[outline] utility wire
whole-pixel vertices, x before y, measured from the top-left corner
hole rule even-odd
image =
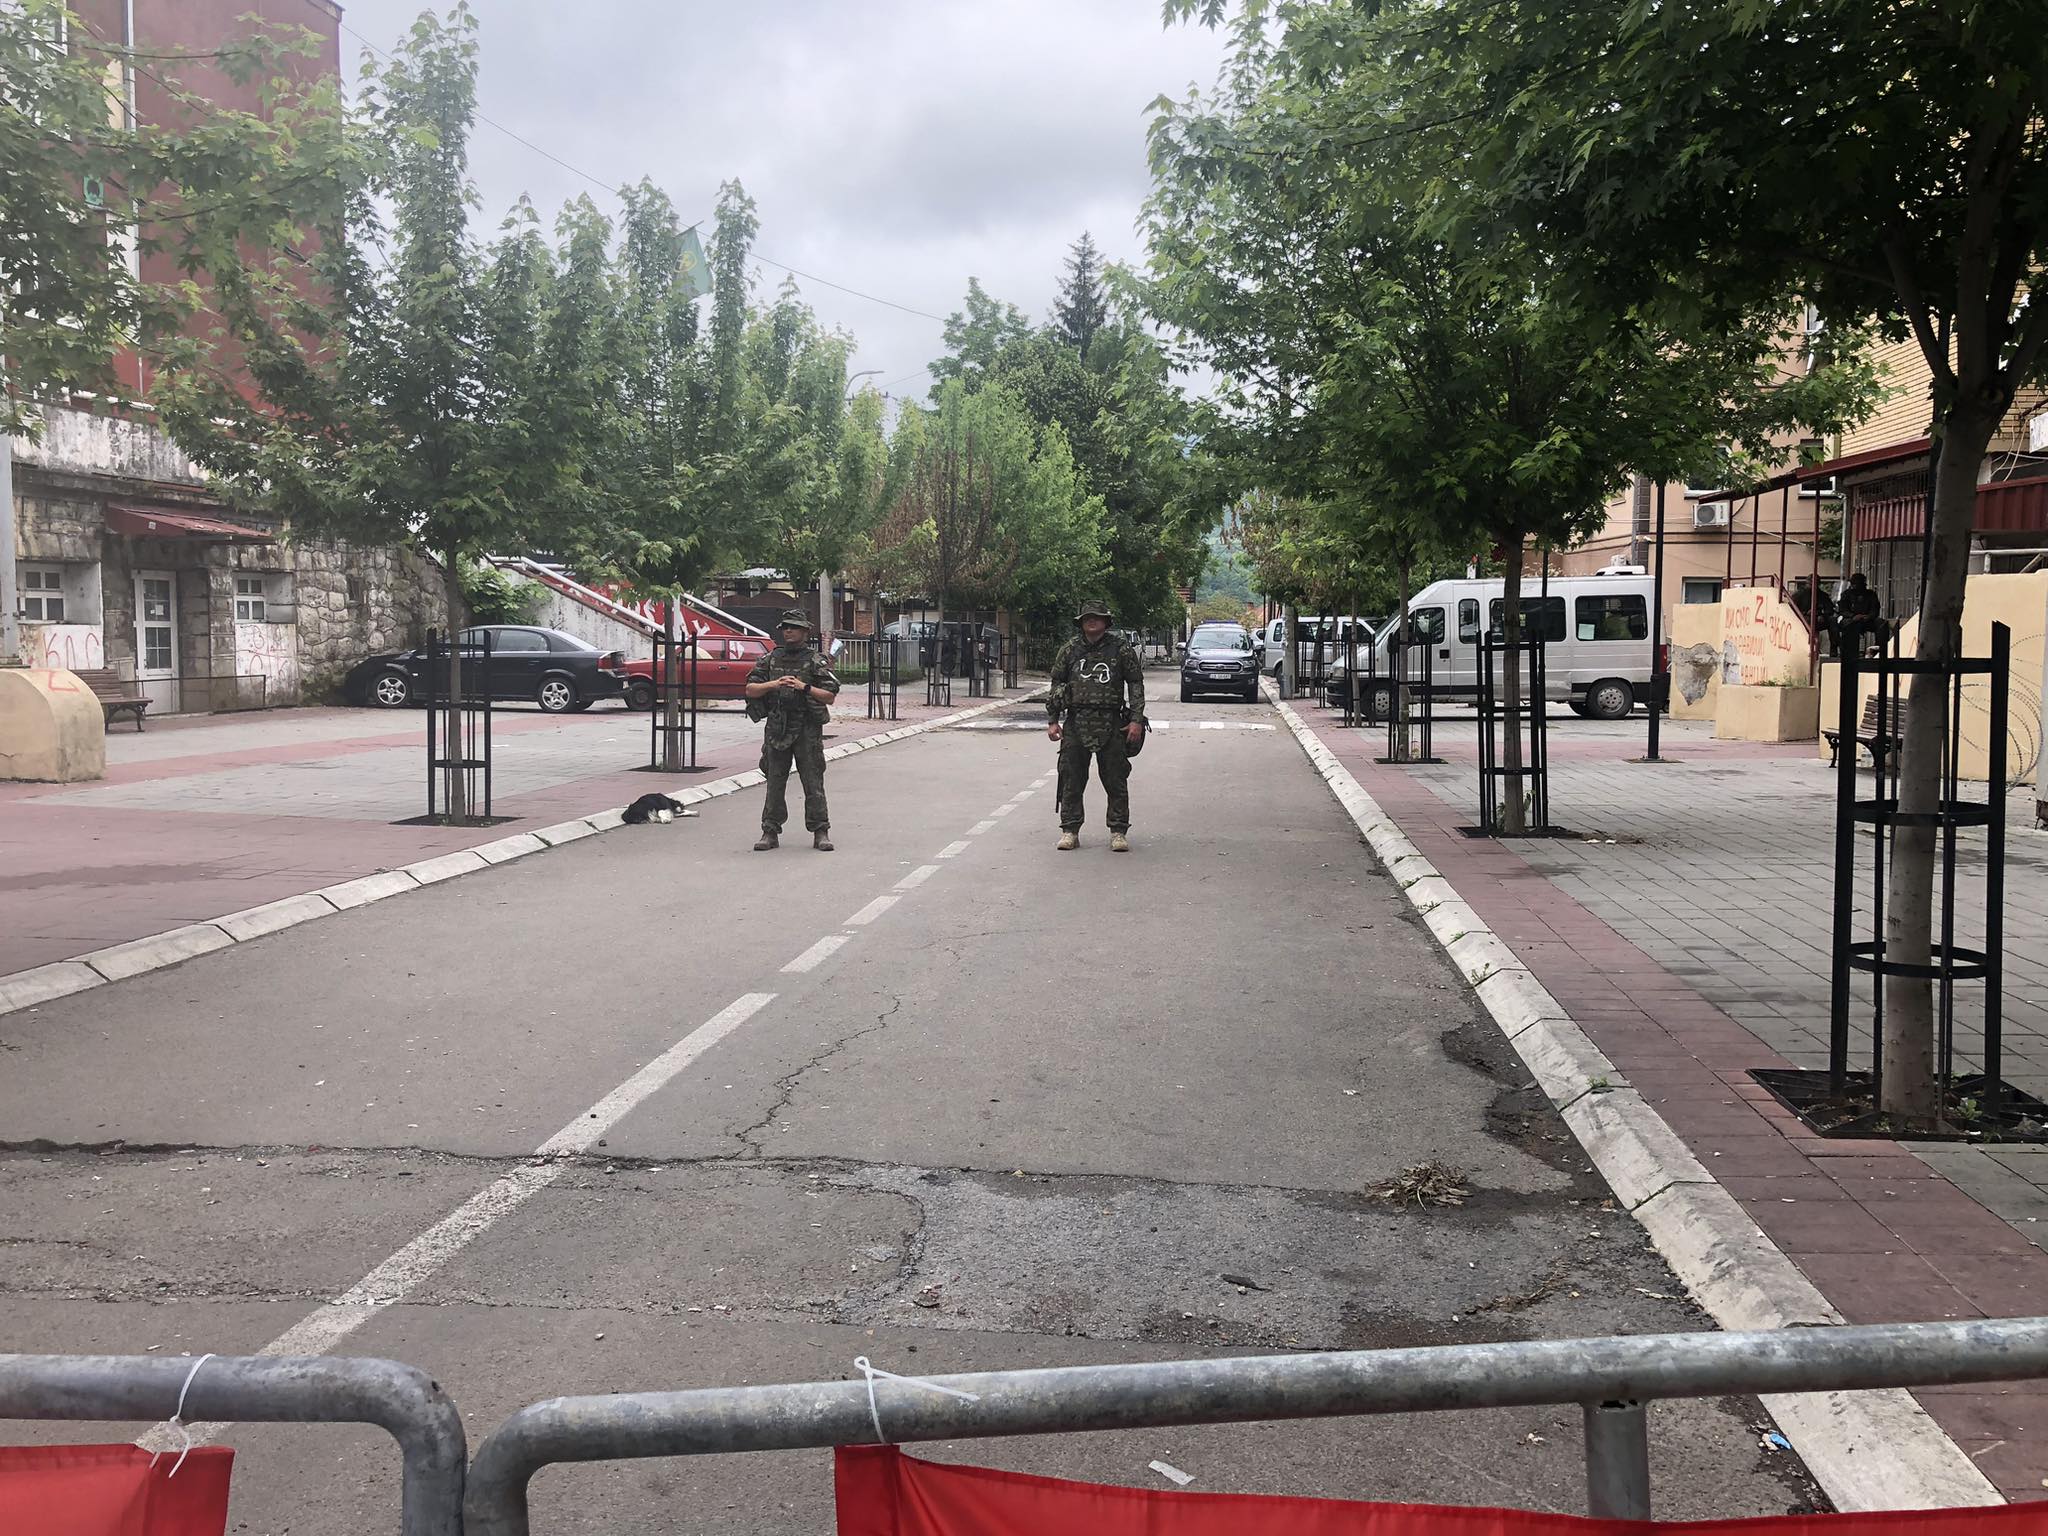
[[[797,277],[870,302],[942,324],[947,323],[945,317],[797,269],[756,250],[749,253],[753,258]],[[575,175],[612,197],[619,196],[618,188],[478,110],[476,115],[479,120],[522,146]],[[373,54],[389,62],[392,56],[346,22],[338,22],[339,27]],[[710,221],[708,216],[686,227],[697,228]],[[304,0],[309,7],[320,9],[313,0]]]

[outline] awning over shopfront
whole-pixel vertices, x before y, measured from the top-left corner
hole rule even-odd
[[[125,537],[263,543],[272,542],[272,535],[249,527],[193,513],[124,505],[110,504],[105,508],[104,523],[112,531]]]
[[[2048,476],[1982,484],[1978,487],[1972,531],[1979,534],[2048,534]],[[1926,526],[1927,496],[1923,492],[1864,503],[1854,512],[1854,536],[1857,542],[1920,539]]]

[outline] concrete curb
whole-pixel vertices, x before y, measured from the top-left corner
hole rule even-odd
[[[285,898],[203,923],[196,923],[0,977],[0,1015],[27,1009],[114,982],[166,968],[188,959],[421,888],[521,859],[622,826],[622,808],[615,808]],[[1044,690],[1039,689],[827,748],[824,758],[831,761],[963,722],[1000,709],[1030,702]],[[678,791],[673,797],[687,807],[763,784],[761,770],[753,769]]]
[[[1294,709],[1266,684],[1266,691],[1306,755],[1454,962],[1571,1129],[1588,1157],[1696,1300],[1724,1329],[1744,1331],[1838,1325],[1845,1320],[1749,1217],[1522,963],[1418,851]],[[1844,1512],[1993,1505],[2004,1502],[1991,1482],[1905,1390],[1771,1395],[1760,1399],[1837,1508]]]

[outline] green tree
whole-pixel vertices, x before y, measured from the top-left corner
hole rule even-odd
[[[272,265],[224,260],[211,268],[224,330],[257,389],[252,402],[218,370],[191,369],[168,381],[163,391],[165,425],[233,500],[282,512],[297,530],[382,544],[412,543],[441,562],[451,622],[463,618],[462,565],[490,551],[564,541],[556,509],[572,503],[586,439],[561,425],[584,407],[550,371],[546,345],[557,275],[554,257],[523,204],[487,252],[470,237],[467,142],[475,112],[475,19],[459,4],[446,22],[424,13],[395,54],[369,72],[353,129],[361,172],[348,188],[348,222],[327,232],[310,264],[318,287],[308,296]],[[445,802],[452,818],[469,814],[463,774],[450,768]],[[451,647],[447,692],[461,695],[460,648]]]
[[[1519,640],[1521,579],[1528,543],[1566,548],[1600,522],[1603,504],[1633,470],[1702,462],[1796,429],[1831,426],[1866,397],[1867,371],[1782,376],[1784,333],[1778,312],[1655,313],[1561,281],[1557,263],[1514,228],[1468,216],[1468,171],[1450,144],[1438,156],[1399,134],[1418,7],[1391,4],[1369,12],[1320,5],[1290,8],[1274,39],[1258,27],[1243,35],[1228,97],[1162,107],[1152,135],[1156,190],[1150,205],[1154,302],[1167,320],[1205,342],[1212,365],[1234,381],[1225,398],[1289,491],[1366,511],[1364,525],[1403,566],[1425,545],[1497,547],[1504,564],[1503,638]],[[1522,680],[1512,667],[1503,674],[1505,704],[1516,707]],[[1522,805],[1509,801],[1505,829],[1522,830]],[[1507,737],[1504,765],[1519,766],[1518,744]]]
[[[931,396],[936,402],[946,382],[957,380],[976,386],[1005,346],[1030,334],[1029,322],[1019,307],[988,295],[977,278],[970,276],[964,311],[955,311],[945,323],[942,337],[948,353],[930,365],[935,381]]]
[[[1099,252],[1089,233],[1084,231],[1070,248],[1064,280],[1055,307],[1051,330],[1085,361],[1094,338],[1108,320],[1108,305]]]
[[[1918,643],[1919,660],[1944,664],[1960,652],[1962,607],[1978,477],[1985,451],[2020,388],[2048,371],[2048,305],[2029,300],[2048,261],[2048,34],[2030,0],[1959,0],[1936,6],[1801,0],[1766,5],[1652,6],[1617,0],[1562,7],[1453,0],[1427,14],[1433,44],[1416,47],[1415,102],[1455,91],[1463,122],[1415,108],[1413,126],[1458,141],[1490,216],[1513,218],[1586,282],[1646,302],[1722,308],[1813,303],[1831,326],[1869,323],[1916,340],[1934,379],[1928,417],[1938,452]],[[1918,1124],[1938,1116],[1932,983],[1903,977],[1886,986],[1883,1109]],[[1902,963],[1926,964],[1931,953],[1934,834],[1930,825],[1899,829],[1886,902],[1888,954]],[[1916,677],[1901,755],[1900,810],[1921,817],[1935,806],[1941,747],[1934,675]]]

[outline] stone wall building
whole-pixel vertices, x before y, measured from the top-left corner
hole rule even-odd
[[[329,699],[347,668],[370,653],[413,645],[447,613],[439,568],[411,551],[287,537],[281,525],[229,512],[208,495],[203,476],[161,433],[142,421],[53,407],[38,442],[15,439],[16,561],[22,611],[21,660],[32,667],[107,668],[136,681],[158,714],[272,707]]]

